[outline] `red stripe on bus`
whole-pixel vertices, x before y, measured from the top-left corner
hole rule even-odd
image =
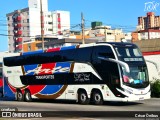
[[[142,52],[143,56],[152,55],[160,55],[160,51],[155,51],[151,52]]]

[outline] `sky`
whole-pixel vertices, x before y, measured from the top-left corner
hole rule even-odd
[[[122,28],[124,32],[130,32],[135,30],[137,23],[138,25],[138,19],[136,19],[140,16],[146,16],[146,13],[151,11],[156,13],[154,14],[159,15],[160,15],[160,0],[109,0],[48,0],[48,9],[49,11],[60,10],[70,11],[71,28],[72,27],[81,23],[81,12],[83,12],[85,20],[85,28],[89,28],[91,26],[91,22],[95,21],[99,21],[103,22],[103,25],[109,25],[113,28]],[[8,49],[8,40],[7,36],[3,36],[2,34],[8,35],[7,34],[7,27],[6,14],[14,11],[15,10],[22,9],[28,7],[28,0],[1,0],[0,15],[0,52],[9,50]]]

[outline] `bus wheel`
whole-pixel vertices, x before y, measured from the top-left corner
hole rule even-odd
[[[16,97],[17,101],[24,101],[24,97],[21,91],[19,89],[16,94],[17,99]]]
[[[102,105],[103,103],[103,99],[102,94],[98,91],[94,91],[92,95],[92,99],[94,104],[97,105]]]
[[[31,94],[29,90],[26,90],[24,95],[26,103],[27,102],[31,102],[32,100]]]
[[[84,91],[79,91],[78,94],[78,102],[81,104],[88,104],[89,103],[89,99],[86,92]]]

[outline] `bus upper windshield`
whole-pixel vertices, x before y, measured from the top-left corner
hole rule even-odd
[[[127,46],[116,46],[115,49],[118,56],[120,60],[127,62],[134,61],[143,61],[141,52],[139,50],[137,47],[129,46],[131,47]]]

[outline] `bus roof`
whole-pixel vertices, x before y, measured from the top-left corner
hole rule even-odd
[[[123,46],[124,47],[128,45],[129,46],[136,46],[136,45],[132,43],[118,42],[99,42],[95,43],[85,44],[75,45],[69,46],[65,46],[54,48],[46,49],[45,52],[54,52],[64,50],[73,49],[86,47],[93,46],[100,44],[109,44],[113,46]],[[26,55],[39,53],[43,53],[43,51],[42,50],[38,50],[36,51],[31,51],[22,53],[22,55]]]
[[[136,46],[136,45],[132,43],[122,42],[98,42],[95,44],[109,44],[113,46]]]

